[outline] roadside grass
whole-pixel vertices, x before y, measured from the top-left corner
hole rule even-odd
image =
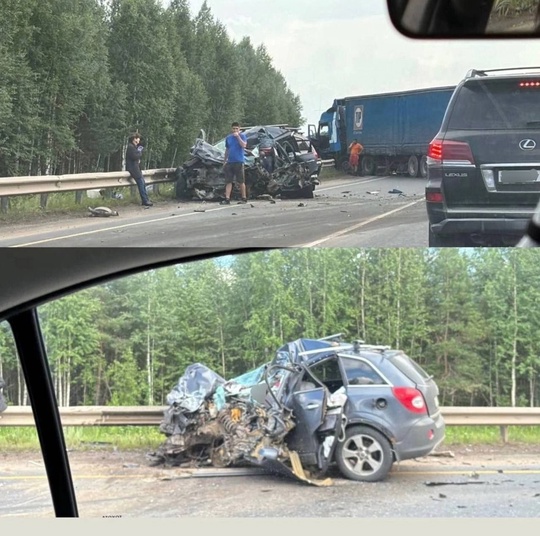
[[[485,445],[501,443],[501,431],[499,426],[477,426],[473,427],[457,426],[446,426],[445,445],[468,445],[483,444]],[[508,441],[511,443],[520,443],[531,444],[540,443],[540,427],[536,426],[508,426]]]
[[[56,216],[67,215],[88,215],[88,207],[106,206],[114,210],[118,208],[141,204],[136,187],[119,187],[117,191],[124,199],[116,199],[112,197],[106,197],[94,199],[87,196],[84,190],[78,204],[76,200],[76,192],[51,193],[47,195],[46,208],[41,208],[40,203],[41,195],[26,195],[9,197],[9,209],[5,212],[0,212],[0,223],[23,223],[47,218],[52,215]],[[158,189],[159,193],[150,191],[149,194],[153,201],[168,200],[174,198],[174,183],[161,183]]]
[[[72,426],[64,428],[64,432],[67,449],[94,450],[98,448],[115,448],[121,450],[134,450],[150,448],[155,448],[165,441],[166,437],[160,432],[157,426]],[[473,427],[447,426],[444,446],[475,445],[498,445],[502,443],[499,426],[477,426]],[[39,450],[39,443],[35,427],[16,427],[0,426],[0,452],[15,452],[33,450]],[[509,443],[514,444],[540,444],[540,427],[530,426],[510,426],[508,435]]]
[[[167,438],[160,432],[158,427],[144,426],[70,426],[63,428],[67,449],[88,450],[94,450],[99,447],[106,448],[116,448],[122,450],[134,450],[146,448],[155,448]],[[7,452],[14,452],[32,450],[39,450],[39,442],[36,429],[32,427],[7,427],[0,427],[0,451]]]

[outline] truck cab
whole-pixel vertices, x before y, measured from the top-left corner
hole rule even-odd
[[[343,158],[343,153],[346,153],[347,146],[345,136],[346,136],[345,107],[340,102],[340,100],[335,100],[333,106],[321,114],[318,125],[308,124],[308,137],[322,159],[334,159],[336,163],[336,167],[340,168]]]

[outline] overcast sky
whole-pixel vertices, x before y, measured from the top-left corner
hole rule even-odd
[[[482,69],[537,65],[540,57],[540,40],[501,40],[440,42],[411,40],[400,35],[392,26],[386,12],[386,0],[207,0],[214,17],[224,23],[231,38],[237,41],[248,35],[254,46],[264,43],[273,61],[274,66],[284,76],[291,90],[300,96],[307,123],[317,123],[320,113],[331,106],[334,98],[356,95],[456,84],[470,68]],[[198,12],[204,0],[191,0],[192,16]]]

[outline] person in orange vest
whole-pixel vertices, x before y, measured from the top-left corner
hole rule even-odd
[[[363,146],[359,143],[357,139],[354,139],[352,143],[348,146],[349,158],[349,165],[352,170],[354,175],[356,175],[358,170],[359,156],[363,150]]]

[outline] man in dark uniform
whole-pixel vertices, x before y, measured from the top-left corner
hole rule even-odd
[[[140,139],[140,134],[134,133],[129,136],[129,141],[126,153],[126,169],[135,181],[137,185],[141,199],[142,205],[145,207],[151,207],[153,204],[148,197],[145,181],[140,167],[141,151],[139,147]]]

